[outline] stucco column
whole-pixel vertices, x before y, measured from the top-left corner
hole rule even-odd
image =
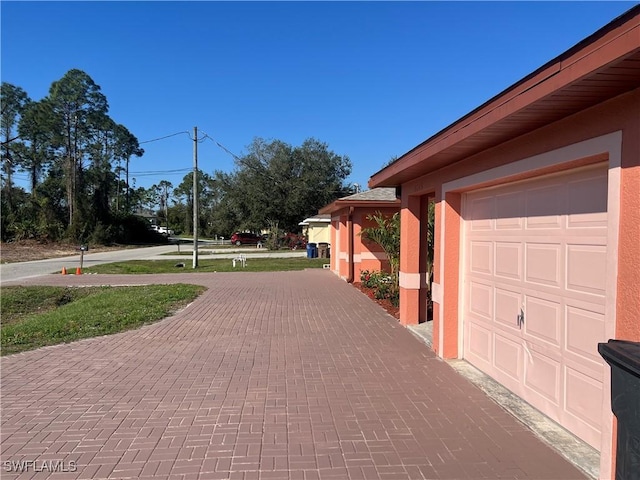
[[[403,196],[401,209],[400,262],[400,322],[404,325],[419,324],[420,281],[420,256],[421,240],[420,235],[421,231],[420,216],[421,196]]]
[[[353,222],[352,226],[353,230],[353,249],[354,277],[353,282],[360,282],[361,267],[362,257],[361,259],[362,251],[362,243],[360,235],[361,231],[361,226],[366,216],[364,212],[360,209],[355,209],[353,216]]]
[[[339,218],[333,217],[331,219],[330,233],[331,251],[330,259],[331,271],[339,275],[339,254],[340,250],[339,233]]]
[[[437,329],[439,337],[436,350],[442,358],[457,358],[458,352],[459,330],[458,326],[459,306],[460,270],[461,210],[461,195],[457,193],[451,193],[447,192],[439,214],[445,217],[440,219],[444,229],[444,235],[436,235],[436,243],[443,240],[443,244],[438,248],[440,263],[438,270],[441,289],[440,297],[442,302],[438,311],[441,322]]]
[[[342,213],[340,217],[340,247],[339,270],[339,274],[342,279],[346,280],[348,276],[348,230],[347,232],[348,225],[347,218],[347,214]]]
[[[442,220],[443,216],[442,214],[444,202],[441,198],[436,198],[434,221],[434,254],[433,277],[432,292],[431,292],[433,304],[433,318],[432,337],[433,349],[438,353],[440,352],[439,343],[440,335],[441,331],[440,327],[441,323],[442,299],[441,276],[442,264],[441,258],[442,238],[442,230],[444,227]]]

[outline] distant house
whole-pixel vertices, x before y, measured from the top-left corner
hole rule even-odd
[[[307,239],[307,243],[326,243],[330,244],[330,231],[331,215],[327,214],[322,215],[311,216],[298,224],[303,227],[303,233]]]
[[[400,201],[396,196],[396,188],[377,188],[341,198],[322,208],[318,213],[330,216],[331,222],[330,230],[331,256],[330,267],[333,272],[349,282],[360,282],[360,271],[365,270],[379,270],[388,268],[385,254],[379,246],[369,241],[364,241],[360,234],[362,228],[368,226],[372,223],[367,217],[378,212],[390,216],[399,211],[400,207]]]
[[[157,213],[152,210],[148,209],[139,209],[134,212],[134,215],[143,218],[148,221],[150,225],[155,224],[157,224],[158,220],[158,218]]]
[[[640,341],[640,10],[637,6],[419,145],[371,177],[370,188],[397,188],[401,193],[400,321],[411,325],[425,320],[424,290],[425,267],[418,253],[426,248],[423,230],[429,199],[435,199],[435,261],[433,283],[433,348],[442,358],[464,358],[600,452],[600,478],[611,478],[615,459],[615,422],[610,403],[610,369],[598,353],[598,343],[613,339]],[[342,209],[339,222],[346,222],[347,209]],[[346,267],[339,265],[341,275],[346,275]]]

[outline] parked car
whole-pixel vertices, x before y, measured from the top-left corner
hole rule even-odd
[[[165,235],[169,236],[174,234],[174,231],[165,227],[157,225],[151,225],[151,229],[156,232]]]
[[[264,242],[264,238],[262,236],[251,233],[245,232],[235,232],[231,237],[231,243],[237,246],[244,245],[256,245],[261,242]]]

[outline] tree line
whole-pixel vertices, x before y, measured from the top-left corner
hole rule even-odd
[[[47,96],[40,100],[32,100],[22,88],[3,81],[1,87],[1,218],[0,233],[2,241],[30,238],[100,243],[144,241],[153,237],[147,220],[138,214],[145,212],[159,224],[167,225],[177,233],[187,234],[193,231],[193,173],[187,174],[177,186],[166,180],[147,188],[133,188],[129,182],[129,165],[134,157],[141,157],[144,153],[136,136],[109,116],[107,99],[90,75],[74,68],[52,83]],[[328,203],[353,191],[345,182],[351,171],[350,159],[332,152],[325,143],[310,137],[296,148],[282,141],[256,138],[248,147],[247,153],[236,157],[234,171],[198,172],[199,231],[202,235],[227,237],[235,231],[283,230],[293,232],[299,230],[298,223]],[[29,189],[20,188],[13,179],[16,172],[27,173],[29,180]]]
[[[308,217],[316,214],[320,208],[336,199],[353,193],[353,186],[344,183],[351,170],[349,157],[337,155],[329,149],[327,144],[313,138],[306,139],[301,145],[295,147],[279,140],[269,141],[256,137],[243,155],[235,158],[236,168],[231,172],[216,170],[211,174],[199,171],[198,175],[199,219],[198,229],[204,236],[228,238],[235,231],[249,231],[258,233],[267,230],[271,232],[300,232],[298,223]],[[193,228],[193,174],[187,174],[179,185],[175,186],[166,180],[150,187],[147,193],[148,207],[158,206],[158,221],[178,232],[191,232]]]
[[[118,237],[116,232],[106,233],[115,227],[126,230],[126,218],[132,207],[128,176],[129,162],[133,156],[142,156],[144,152],[135,136],[124,125],[119,124],[108,115],[108,102],[100,87],[83,71],[72,69],[59,80],[53,82],[46,97],[40,100],[32,100],[21,87],[4,82],[1,87],[2,183],[2,217],[1,232],[2,240],[28,238],[64,239],[85,240],[93,236]],[[28,174],[30,191],[16,187],[13,176],[17,170]]]

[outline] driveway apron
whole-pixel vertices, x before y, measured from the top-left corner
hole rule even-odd
[[[577,479],[585,476],[448,365],[362,293],[324,269],[298,272],[191,274],[151,276],[53,275],[31,279],[27,283],[84,284],[198,283],[209,287],[203,295],[176,315],[137,330],[50,347],[2,358],[1,387],[2,424],[1,439],[2,478],[101,479],[380,479]]]

